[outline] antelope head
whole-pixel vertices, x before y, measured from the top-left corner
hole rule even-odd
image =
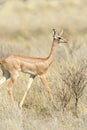
[[[56,39],[58,44],[61,43],[67,43],[67,40],[62,36],[63,34],[63,30],[58,34],[57,34],[55,29],[53,29],[53,38],[55,41]]]

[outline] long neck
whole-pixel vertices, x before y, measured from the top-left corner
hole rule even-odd
[[[57,43],[58,41],[54,39],[53,42],[50,53],[47,59],[48,59],[49,65],[53,62],[55,56],[57,44],[59,43]]]

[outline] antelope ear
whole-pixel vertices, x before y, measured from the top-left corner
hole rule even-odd
[[[59,35],[62,36],[62,35],[64,31],[62,30]]]
[[[55,39],[56,34],[56,30],[54,29],[52,29],[53,36]]]

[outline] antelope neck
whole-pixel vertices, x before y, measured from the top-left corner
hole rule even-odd
[[[52,45],[50,53],[47,59],[48,59],[49,63],[49,66],[53,61],[55,56],[57,44],[58,44],[58,41],[54,39]]]

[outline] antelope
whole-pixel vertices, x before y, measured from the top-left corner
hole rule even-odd
[[[53,41],[50,53],[46,58],[38,58],[38,57],[36,58],[27,56],[15,55],[16,54],[10,55],[7,57],[0,59],[1,68],[3,75],[2,79],[0,81],[0,85],[4,83],[6,81],[8,81],[7,90],[8,90],[8,94],[10,95],[12,102],[14,102],[13,92],[12,89],[15,82],[19,76],[19,72],[28,73],[30,76],[28,83],[27,88],[21,101],[19,106],[21,107],[19,108],[22,108],[24,101],[30,88],[32,83],[36,76],[38,76],[41,80],[45,88],[46,88],[49,95],[52,100],[53,100],[53,95],[48,83],[48,82],[45,75],[49,67],[52,63],[53,62],[56,50],[58,44],[63,43],[67,43],[67,40],[63,37],[62,36],[62,32],[59,34],[57,34],[55,29],[53,29]]]

